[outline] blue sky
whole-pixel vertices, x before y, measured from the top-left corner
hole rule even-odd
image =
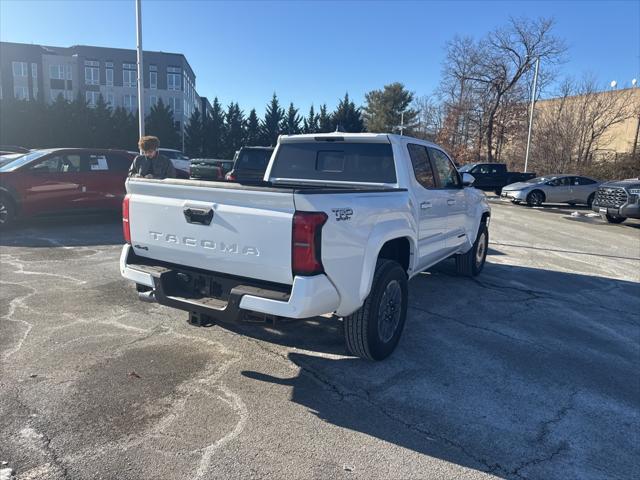
[[[557,23],[555,32],[568,44],[567,62],[562,66],[562,74],[578,76],[589,71],[604,85],[614,79],[623,85],[640,76],[640,1],[458,2],[396,2],[374,1],[344,2],[248,2],[143,0],[143,36],[145,49],[184,53],[196,74],[196,88],[200,94],[210,97],[218,96],[222,102],[237,101],[245,112],[255,106],[260,114],[274,90],[285,105],[292,100],[305,114],[310,104],[326,103],[332,108],[347,90],[357,104],[363,103],[365,92],[399,80],[418,95],[431,94],[438,83],[446,41],[457,34],[479,37],[489,30],[506,22],[509,17],[554,17]],[[105,1],[100,0],[70,1],[0,0],[0,40],[66,46],[82,44],[135,49],[135,0]]]

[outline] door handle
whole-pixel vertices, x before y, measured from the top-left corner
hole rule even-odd
[[[214,215],[213,209],[207,209],[209,210],[192,208],[187,207],[183,211],[183,213],[187,222],[193,224],[210,225]]]
[[[425,210],[426,209],[432,208],[432,203],[429,201],[425,201],[427,202],[422,202],[420,205],[421,209]]]
[[[448,199],[446,204],[450,206],[455,205],[456,201],[452,199]]]

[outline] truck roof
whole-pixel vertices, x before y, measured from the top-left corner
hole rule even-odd
[[[381,133],[357,133],[335,132],[329,133],[302,134],[296,135],[282,135],[278,138],[279,143],[290,143],[314,141],[320,139],[342,139],[348,141],[354,141],[376,143],[397,143],[404,141],[413,140],[431,145],[435,147],[442,148],[432,142],[404,135]]]

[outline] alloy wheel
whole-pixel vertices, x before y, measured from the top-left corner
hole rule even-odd
[[[397,280],[392,280],[387,286],[381,298],[378,314],[378,332],[380,339],[385,343],[389,342],[395,333],[400,322],[402,306],[402,292],[400,284]]]

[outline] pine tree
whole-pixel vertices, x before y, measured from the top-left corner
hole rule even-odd
[[[95,107],[91,110],[89,120],[90,118],[91,142],[92,146],[98,148],[110,148],[114,147],[113,143],[113,126],[112,111],[108,104],[105,101],[101,93]]]
[[[47,142],[49,147],[64,146],[73,146],[71,137],[71,132],[74,126],[72,120],[72,111],[70,103],[60,93],[48,110],[48,123],[50,127],[49,137]]]
[[[201,158],[203,155],[203,124],[200,111],[196,108],[190,118],[185,130],[185,154],[191,158]]]
[[[280,106],[276,95],[274,92],[271,102],[267,105],[264,120],[262,124],[262,130],[265,143],[270,146],[275,146],[277,142],[278,137],[282,132],[282,126],[285,115],[283,110]]]
[[[293,103],[291,102],[288,109],[284,122],[284,133],[289,135],[293,135],[301,133],[300,125],[302,120],[298,113],[298,109],[295,108]]]
[[[260,129],[260,122],[257,115],[255,108],[250,111],[250,112],[245,125],[245,145],[252,146],[257,146],[262,145],[262,141]]]
[[[365,130],[363,121],[360,109],[355,106],[354,102],[350,101],[350,100],[347,92],[344,98],[340,100],[335,112],[332,114],[332,118],[334,125],[339,126],[343,131],[353,133],[359,133]]]
[[[326,104],[322,104],[320,108],[320,112],[318,115],[318,121],[319,133],[329,133],[335,130],[334,125],[331,117],[327,112],[327,108]]]
[[[242,145],[244,137],[244,114],[240,109],[238,103],[231,102],[228,107],[225,115],[224,136],[224,158],[232,158],[234,154]]]
[[[310,134],[317,133],[319,129],[318,122],[319,115],[315,114],[313,103],[310,108],[308,116],[304,119],[303,124],[303,132]]]
[[[212,108],[212,112],[205,123],[204,132],[204,150],[203,155],[208,158],[223,158],[223,143],[224,121],[224,114],[221,106],[216,96],[213,101]]]
[[[170,107],[164,104],[162,98],[159,98],[157,104],[151,107],[150,114],[146,117],[145,132],[148,135],[152,135],[158,137],[162,146],[169,148],[176,148],[180,147],[181,141],[179,133],[174,122],[173,113]]]
[[[66,142],[63,146],[79,147],[83,148],[90,147],[91,139],[90,120],[89,122],[90,110],[86,101],[80,92],[77,96],[70,106],[70,118],[71,130],[65,134]]]
[[[397,82],[384,86],[382,90],[373,90],[365,95],[366,103],[364,110],[364,118],[368,132],[393,132],[400,125],[402,113],[404,113],[404,125],[409,127],[405,132],[411,133],[411,127],[414,123],[418,112],[408,107],[413,102],[413,93],[405,89],[402,83]]]

